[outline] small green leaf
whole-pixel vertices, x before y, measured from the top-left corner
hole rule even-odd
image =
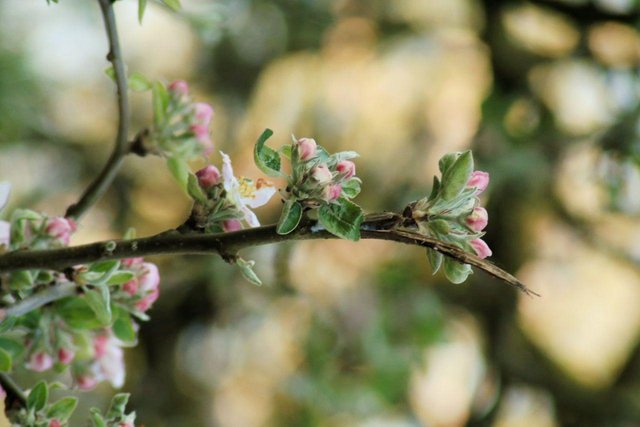
[[[465,281],[472,272],[471,266],[467,264],[463,264],[448,257],[445,257],[444,262],[444,271],[445,275],[449,281],[455,284],[459,284]]]
[[[451,200],[458,196],[464,189],[469,179],[474,167],[473,157],[471,151],[469,150],[459,155],[453,164],[445,172],[442,177],[442,184],[441,195],[444,200]]]
[[[432,269],[432,273],[435,275],[438,271],[442,265],[444,256],[440,253],[430,248],[426,249],[428,259]]]
[[[436,220],[431,220],[427,222],[429,229],[437,236],[444,236],[448,235],[451,230],[451,228],[448,221],[441,219],[434,219]]]
[[[123,417],[125,412],[126,406],[129,400],[130,394],[126,393],[119,393],[114,395],[112,399],[108,410],[105,416],[110,419]]]
[[[154,82],[152,85],[152,100],[154,116],[154,124],[158,127],[162,127],[165,121],[166,117],[166,111],[168,107],[169,101],[169,95],[165,87],[159,82]]]
[[[112,65],[111,65],[104,70],[104,73],[114,82],[116,81],[115,72],[115,71]]]
[[[14,272],[10,275],[9,282],[9,287],[14,290],[18,290],[25,289],[29,288],[33,286],[34,282],[33,276],[29,270],[22,270]]]
[[[48,388],[46,382],[42,380],[36,384],[29,394],[27,401],[27,408],[36,412],[44,408],[47,402],[48,398]]]
[[[254,266],[256,262],[251,260],[247,261],[239,257],[236,261],[236,265],[240,268],[242,275],[250,282],[256,285],[261,286],[262,282],[253,270],[253,266]]]
[[[266,141],[273,135],[273,131],[270,129],[265,129],[258,139],[254,147],[254,160],[256,164],[261,171],[269,176],[275,177],[280,176],[281,161],[278,152],[265,145]]]
[[[97,289],[86,289],[85,292],[86,300],[90,308],[92,309],[101,325],[108,326],[111,322],[112,318],[112,314],[110,306],[110,296],[108,288],[105,286],[101,286]]]
[[[74,411],[77,405],[78,401],[77,397],[64,397],[53,404],[49,407],[46,413],[47,417],[50,418],[56,419],[64,423],[68,420]]]
[[[440,187],[440,180],[435,176],[434,175],[432,190],[427,200],[429,202],[435,199],[438,195]]]
[[[128,88],[134,91],[138,92],[142,92],[150,90],[153,86],[151,82],[142,74],[138,72],[133,72],[128,78]]]
[[[23,220],[37,221],[42,219],[42,215],[35,211],[28,209],[17,209],[12,212],[11,218],[12,222]]]
[[[360,236],[360,226],[364,217],[361,208],[356,204],[341,197],[336,204],[325,204],[319,209],[318,216],[320,223],[331,233],[341,238],[353,241],[359,240]]]
[[[0,348],[0,372],[7,372],[11,371],[12,367],[12,357],[10,353],[4,349]]]
[[[125,312],[121,312],[119,317],[115,321],[112,327],[113,332],[117,338],[124,342],[134,342],[136,338],[136,334],[133,323],[129,314]]]
[[[292,150],[292,146],[290,145],[282,145],[278,150],[278,152],[288,159],[291,160]]]
[[[90,409],[90,413],[91,419],[92,422],[94,427],[107,427],[107,425],[106,421],[102,415],[101,414],[99,409],[95,407]]]
[[[124,240],[131,240],[136,238],[136,229],[133,227],[129,227],[125,233],[123,237]]]
[[[111,260],[107,261],[101,261],[93,263],[89,266],[89,271],[103,273],[108,272],[119,267],[121,261],[115,260]]]
[[[138,19],[140,24],[142,24],[143,19],[145,11],[147,4],[147,0],[138,0]]]
[[[17,340],[7,337],[0,337],[0,349],[4,350],[11,355],[12,358],[17,358],[21,356],[25,349],[24,344]]]
[[[74,298],[61,299],[56,306],[58,313],[69,326],[75,329],[95,329],[101,326],[96,317],[95,313],[89,305],[85,298]]]
[[[169,157],[167,160],[167,165],[169,169],[173,176],[180,185],[183,190],[187,191],[190,171],[188,164],[183,160],[179,158],[173,157]]]
[[[460,155],[459,151],[454,153],[449,153],[444,155],[439,161],[439,167],[440,173],[444,175],[449,168],[456,160],[459,156]]]
[[[280,217],[277,226],[277,233],[283,235],[289,234],[291,232],[296,228],[300,221],[302,217],[303,210],[301,204],[294,199],[288,199],[285,203]]]
[[[128,282],[134,278],[135,274],[131,272],[127,271],[120,271],[115,273],[110,277],[106,283],[108,285],[120,285]]]
[[[354,151],[342,151],[344,152],[339,152],[329,156],[329,162],[333,164],[337,164],[339,162],[343,160],[347,160],[359,157],[358,153]]]
[[[164,4],[165,4],[169,7],[174,11],[176,12],[180,11],[181,7],[180,1],[178,0],[162,0]]]
[[[2,334],[12,329],[14,326],[16,322],[17,318],[15,316],[11,316],[6,318],[0,322],[0,334]]]
[[[361,189],[361,183],[359,179],[353,178],[343,183],[342,184],[342,194],[347,198],[351,199],[356,197],[360,193]]]
[[[207,203],[207,198],[200,185],[196,176],[189,172],[188,177],[187,192],[194,200],[203,204]]]

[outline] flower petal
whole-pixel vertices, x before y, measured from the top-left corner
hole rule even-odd
[[[244,220],[252,227],[259,227],[260,225],[259,221],[257,217],[249,208],[245,207],[243,207],[242,211],[244,215]]]
[[[10,243],[10,223],[5,221],[0,221],[0,246],[5,245],[3,246],[9,247]]]
[[[6,205],[7,204],[10,193],[11,185],[9,182],[0,182],[0,210],[2,210]]]
[[[223,180],[223,184],[226,191],[231,192],[239,185],[237,180],[234,175],[233,169],[231,163],[231,161],[228,155],[221,151],[221,155],[223,159],[222,174]]]
[[[247,205],[252,208],[256,208],[265,205],[276,192],[276,188],[271,185],[265,185],[263,184],[260,188],[256,190],[251,198],[242,198],[242,201]]]

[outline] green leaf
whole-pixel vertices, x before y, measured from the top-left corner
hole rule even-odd
[[[36,221],[42,219],[42,215],[35,211],[28,209],[17,209],[12,212],[11,218],[12,222],[23,220],[27,220]]]
[[[136,334],[132,320],[128,313],[122,311],[119,316],[115,321],[112,327],[112,329],[116,337],[122,341],[127,342],[134,342],[136,339]]]
[[[90,413],[91,419],[92,422],[94,427],[107,427],[107,425],[106,421],[102,415],[101,414],[99,409],[95,407],[90,409]]]
[[[29,288],[33,286],[34,282],[33,276],[29,270],[22,270],[14,272],[10,275],[9,282],[9,287],[14,290],[18,290],[25,289]]]
[[[343,160],[347,160],[359,157],[358,153],[354,151],[342,151],[344,152],[339,152],[329,156],[329,159],[330,163],[335,164]]]
[[[112,65],[111,65],[104,70],[104,73],[114,82],[116,81],[115,72],[115,71]]]
[[[444,200],[451,200],[458,196],[464,189],[469,179],[474,167],[473,157],[471,151],[469,150],[459,155],[453,164],[445,172],[442,177],[442,182],[441,195]]]
[[[128,88],[134,91],[139,92],[143,92],[152,89],[153,84],[142,74],[138,72],[133,72],[128,78]]]
[[[288,159],[291,160],[292,150],[292,146],[290,145],[282,145],[278,150],[278,152]]]
[[[21,356],[25,349],[24,344],[17,340],[7,337],[0,337],[0,349],[4,350],[11,355],[12,358],[17,358]]]
[[[0,348],[0,372],[7,372],[11,371],[12,367],[12,357],[10,353],[4,349]]]
[[[172,9],[172,10],[176,12],[180,11],[181,7],[181,5],[179,0],[162,0],[162,2]]]
[[[111,277],[117,271],[120,266],[120,262],[117,260],[112,261],[99,262],[97,266],[91,268],[89,272],[83,273],[79,276],[87,283],[97,286],[101,286],[107,284]]]
[[[345,197],[350,199],[356,197],[360,193],[361,189],[361,182],[357,179],[353,178],[343,183],[342,184],[342,193]]]
[[[162,127],[165,121],[166,117],[166,112],[168,107],[169,101],[169,95],[165,87],[159,82],[154,82],[152,85],[152,99],[154,118],[154,124],[158,127]]]
[[[427,200],[429,202],[435,199],[438,195],[440,187],[440,180],[435,176],[434,175],[432,190]]]
[[[431,220],[427,222],[429,229],[437,236],[445,236],[449,234],[451,230],[451,228],[448,221],[441,219],[434,219],[436,220]]]
[[[89,306],[94,312],[99,323],[104,326],[108,326],[111,322],[112,318],[112,314],[110,306],[110,296],[108,288],[105,286],[101,286],[97,289],[86,289],[85,292],[86,300]]]
[[[140,24],[142,24],[142,22],[147,4],[147,0],[138,0],[138,19]]]
[[[471,266],[467,264],[463,264],[448,257],[445,257],[444,262],[444,271],[445,275],[449,281],[455,284],[459,284],[465,281],[472,272]]]
[[[277,225],[277,233],[283,235],[289,234],[291,232],[297,227],[302,217],[303,210],[301,204],[294,199],[290,199],[285,202],[280,218]]]
[[[245,279],[254,284],[260,286],[262,285],[262,282],[253,270],[253,266],[255,265],[255,261],[251,260],[247,261],[239,257],[236,261],[236,265],[240,268],[241,272]]]
[[[56,419],[64,423],[68,420],[74,411],[77,405],[78,401],[77,397],[65,397],[50,406],[46,412],[47,417],[50,418]]]
[[[125,233],[123,237],[124,240],[131,240],[136,238],[136,229],[133,227],[129,227]]]
[[[356,204],[341,197],[336,204],[324,204],[319,210],[319,221],[329,232],[341,238],[353,241],[359,240],[360,236],[360,226],[364,217],[361,208]]]
[[[167,160],[167,166],[175,179],[179,183],[183,190],[187,191],[190,171],[188,164],[183,160],[179,158],[173,157],[168,157]]]
[[[89,271],[94,272],[105,273],[118,268],[120,264],[120,260],[111,260],[107,261],[103,261],[92,263],[89,268]]]
[[[114,395],[112,399],[108,410],[105,416],[110,419],[123,417],[125,412],[126,406],[129,400],[130,394],[126,393],[119,393]]]
[[[0,334],[1,334],[5,333],[13,328],[16,323],[17,318],[15,316],[11,316],[6,318],[0,322]]]
[[[426,251],[428,259],[432,269],[432,273],[435,275],[438,271],[442,265],[444,256],[440,253],[430,248],[427,248]]]
[[[110,277],[106,283],[108,285],[120,285],[126,283],[131,280],[135,277],[135,274],[131,272],[127,271],[120,271],[115,273]]]
[[[97,320],[96,315],[92,308],[89,305],[86,298],[77,298],[75,297],[62,300],[57,304],[57,309],[58,313],[69,326],[75,329],[95,329],[101,326],[100,322]]]
[[[193,174],[189,172],[188,175],[187,192],[194,200],[203,204],[207,203],[207,198],[205,194],[202,190],[198,181],[197,177]]]
[[[27,401],[27,408],[36,412],[44,408],[47,402],[48,398],[48,388],[45,381],[42,380],[36,384],[29,394]]]
[[[258,139],[254,147],[254,160],[256,164],[261,171],[269,176],[273,176],[275,177],[280,176],[281,161],[278,152],[265,145],[266,141],[273,135],[273,131],[270,129],[265,129]]]

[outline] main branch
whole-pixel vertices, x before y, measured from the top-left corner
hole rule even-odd
[[[119,123],[114,148],[109,159],[100,173],[85,191],[79,201],[67,209],[65,216],[76,219],[83,215],[86,211],[102,197],[114,179],[128,150],[128,141],[127,137],[130,117],[127,90],[127,81],[124,64],[120,47],[116,24],[111,0],[98,0],[101,10],[109,42],[109,52],[107,56],[113,67],[117,90]]]
[[[239,250],[250,247],[295,240],[333,239],[337,237],[309,223],[286,235],[278,235],[275,224],[227,233],[207,234],[182,234],[174,230],[149,237],[130,240],[121,240],[107,241],[66,248],[32,251],[13,251],[0,256],[0,272],[5,272],[24,269],[44,269],[63,270],[71,266],[102,260],[117,259],[162,254],[203,254],[216,253],[228,260],[233,258]],[[398,215],[393,213],[369,214],[361,227],[361,238],[367,239],[385,240],[431,248],[447,256],[480,269],[530,295],[537,295],[513,276],[491,263],[466,252],[452,245],[407,229],[396,227]]]

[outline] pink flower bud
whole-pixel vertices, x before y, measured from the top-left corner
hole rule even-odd
[[[189,91],[189,88],[187,83],[183,80],[178,80],[169,84],[168,89],[178,95],[187,95]]]
[[[144,263],[143,265],[144,273],[138,278],[139,280],[140,289],[144,292],[147,292],[151,290],[155,290],[159,287],[160,278],[158,269],[156,265],[152,263]]]
[[[204,103],[194,103],[194,112],[195,118],[199,123],[203,125],[208,126],[213,116],[213,109],[210,104]]]
[[[145,258],[141,257],[135,257],[133,258],[126,258],[121,260],[121,265],[125,267],[130,268],[138,265],[143,263]]]
[[[38,372],[42,372],[47,370],[52,367],[54,362],[52,357],[44,351],[40,351],[33,354],[30,359],[26,366],[29,369]]]
[[[328,184],[332,179],[332,173],[325,164],[320,164],[312,169],[311,172],[312,176],[318,183],[323,184]]]
[[[74,220],[70,218],[56,217],[48,219],[47,225],[45,229],[46,234],[54,238],[65,245],[69,244],[70,237],[72,233],[76,230],[77,226]]]
[[[492,251],[491,250],[486,243],[481,239],[475,239],[470,241],[470,243],[476,252],[477,256],[482,259],[483,259],[492,255]]]
[[[230,219],[232,220],[227,220],[223,222],[223,230],[226,232],[230,232],[235,231],[242,230],[242,224],[240,220],[234,219]]]
[[[134,279],[131,280],[127,282],[122,286],[122,290],[132,296],[136,295],[138,291],[138,280],[134,278]]]
[[[118,427],[135,427],[135,425],[131,422],[127,422],[129,421],[120,423]]]
[[[136,307],[139,311],[146,312],[159,297],[159,290],[157,289],[152,290],[144,297],[135,304]]]
[[[109,337],[105,335],[100,335],[95,337],[93,341],[94,355],[95,358],[98,359],[102,358],[107,352],[107,347],[109,343]]]
[[[302,138],[297,141],[300,160],[305,161],[311,159],[316,156],[317,145],[315,140],[310,138]]]
[[[66,348],[60,348],[58,351],[58,360],[61,364],[66,365],[72,362],[75,356],[75,352],[73,350]]]
[[[209,130],[208,126],[201,124],[193,124],[190,129],[194,134],[198,142],[200,143],[204,150],[204,154],[208,156],[213,150],[213,144],[210,137]]]
[[[487,187],[489,183],[490,178],[489,173],[482,171],[474,171],[471,175],[470,179],[467,183],[467,187],[473,187],[477,188],[476,195],[482,194]]]
[[[57,419],[53,419],[51,420],[50,421],[48,427],[62,427],[62,423],[58,420]]]
[[[336,166],[336,170],[341,174],[343,174],[345,179],[349,179],[355,175],[356,171],[356,167],[354,163],[348,160],[344,160],[339,162]]]
[[[486,210],[482,207],[476,207],[469,216],[465,220],[468,226],[475,231],[481,231],[487,226],[488,222],[488,214]]]
[[[337,200],[340,196],[342,192],[342,188],[340,184],[333,184],[328,186],[327,186],[324,191],[324,199],[327,201],[332,201]]]
[[[219,182],[221,175],[219,171],[214,165],[209,165],[196,172],[196,175],[198,179],[200,186],[204,188],[208,188],[214,186]]]
[[[75,380],[77,384],[80,389],[85,391],[93,389],[97,384],[98,381],[95,377],[87,375],[82,375]]]

